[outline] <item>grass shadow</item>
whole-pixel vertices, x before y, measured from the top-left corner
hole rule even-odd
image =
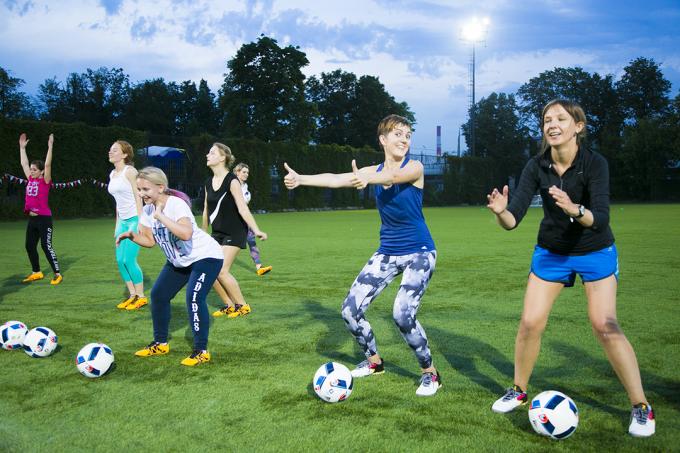
[[[22,281],[30,272],[30,263],[27,263],[27,271],[24,273],[15,273],[3,279],[0,284],[0,302],[5,296],[19,291],[23,288],[27,288],[33,284],[43,282],[47,282],[48,284],[52,274],[52,270],[46,262],[44,257],[42,257],[41,263],[47,266],[46,270],[44,266],[40,267],[45,275],[45,279],[31,283],[22,283]],[[59,259],[60,271],[66,276],[66,272],[75,262],[79,261],[82,257],[71,257],[68,255],[64,255]],[[40,249],[38,253],[43,253]]]
[[[355,343],[354,349],[357,354],[353,355],[339,352],[341,345],[352,339],[352,335],[348,332],[339,310],[335,311],[325,307],[315,300],[307,299],[302,302],[306,312],[310,314],[316,320],[324,323],[327,329],[327,333],[317,340],[316,345],[316,350],[318,354],[326,357],[331,360],[340,362],[352,365],[366,359]],[[414,373],[384,359],[386,371],[402,376],[417,379],[420,374]],[[404,347],[409,347],[405,343]]]

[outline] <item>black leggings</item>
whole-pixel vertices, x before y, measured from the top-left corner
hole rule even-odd
[[[37,216],[29,216],[26,233],[25,247],[32,267],[33,272],[40,272],[39,257],[37,251],[37,245],[40,240],[43,251],[55,274],[60,273],[59,266],[56,254],[52,247],[52,243],[53,225],[51,216]]]

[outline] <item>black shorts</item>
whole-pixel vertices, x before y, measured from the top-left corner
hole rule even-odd
[[[218,232],[212,232],[211,236],[222,246],[231,246],[238,247],[241,249],[246,249],[247,230],[241,234],[240,232],[236,234],[229,234]]]

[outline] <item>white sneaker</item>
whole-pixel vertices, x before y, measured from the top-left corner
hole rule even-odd
[[[652,436],[655,432],[655,417],[651,406],[645,403],[641,403],[633,406],[631,413],[631,420],[628,431],[631,436],[638,437],[647,437]]]
[[[492,411],[499,413],[507,413],[512,411],[518,407],[527,403],[527,394],[521,390],[522,389],[517,386],[516,385],[507,389],[505,394],[495,401],[492,406]]]
[[[421,379],[420,385],[416,391],[416,395],[421,396],[433,396],[442,385],[440,376],[438,372],[427,372],[422,374]]]
[[[384,362],[382,361],[378,364],[370,362],[366,360],[358,364],[351,372],[352,377],[357,378],[366,377],[375,374],[380,374],[384,373]]]

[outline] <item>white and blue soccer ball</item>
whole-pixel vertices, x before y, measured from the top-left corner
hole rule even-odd
[[[554,439],[563,439],[572,435],[578,426],[579,418],[578,410],[573,400],[566,395],[558,391],[545,391],[533,397],[528,413],[529,419],[533,428],[538,434],[550,437]]]
[[[320,367],[314,376],[313,383],[314,390],[321,399],[327,402],[333,403],[345,400],[350,396],[353,386],[352,376],[350,370],[345,366],[336,362],[328,362]]]
[[[24,351],[31,357],[46,357],[53,353],[58,344],[58,338],[54,331],[46,327],[40,327],[32,328],[26,335],[24,339],[23,346]]]
[[[23,347],[24,339],[28,330],[25,324],[19,321],[7,321],[4,325],[0,326],[0,345],[3,349],[10,350],[19,349]]]
[[[110,368],[114,361],[114,355],[111,349],[106,345],[102,343],[89,343],[82,348],[77,355],[76,360],[76,365],[81,374],[89,378],[98,378],[105,374]]]

